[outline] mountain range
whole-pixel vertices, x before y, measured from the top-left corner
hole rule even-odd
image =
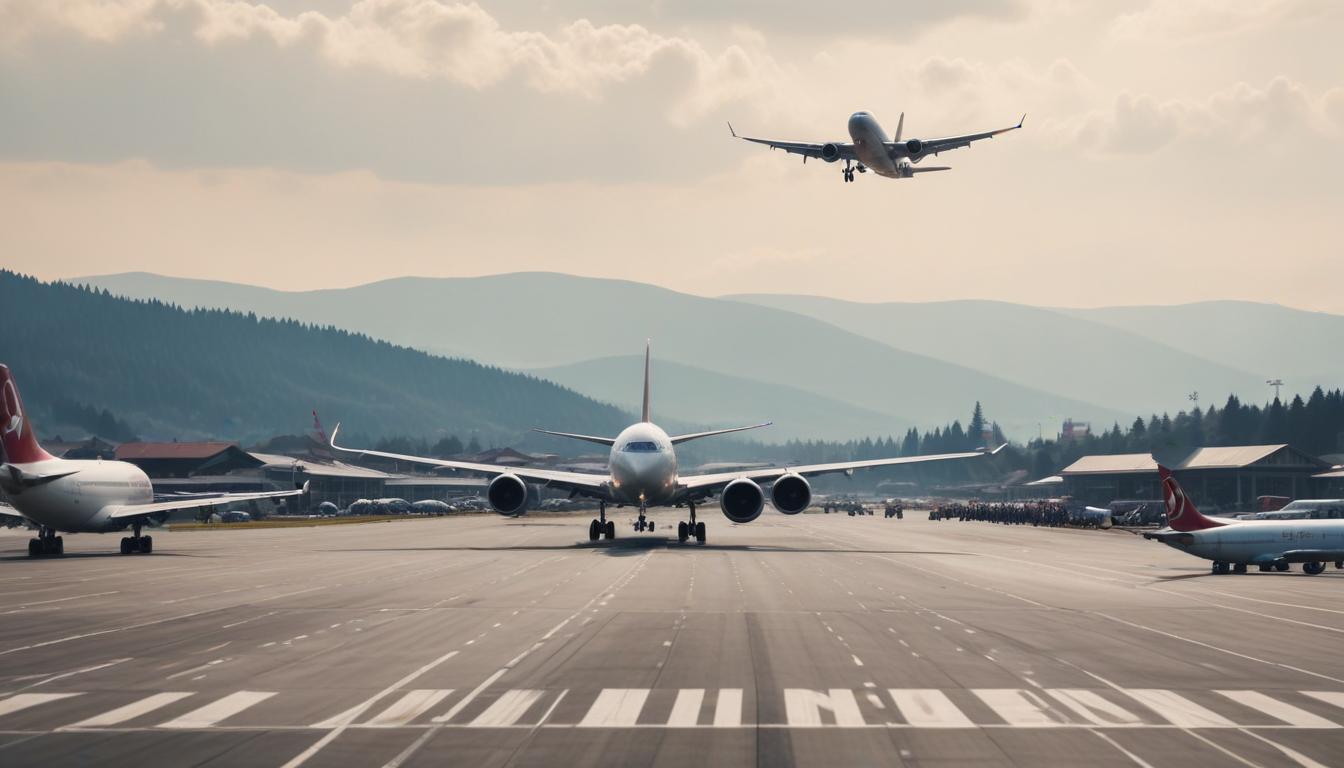
[[[758,418],[774,420],[776,428],[758,433],[761,439],[899,434],[911,425],[923,429],[966,418],[977,400],[1012,438],[1052,432],[1066,416],[1099,425],[1190,407],[1189,393],[1199,391],[1202,404],[1219,403],[1233,392],[1252,401],[1267,399],[1266,378],[1282,377],[1305,392],[1317,384],[1340,386],[1344,373],[1319,362],[1344,339],[1344,318],[1271,305],[1236,302],[1076,310],[984,301],[864,304],[810,296],[746,295],[709,298],[634,282],[546,273],[520,273],[471,278],[401,278],[343,289],[283,291],[237,284],[132,273],[75,279],[124,296],[159,299],[185,306],[227,308],[342,328],[421,350],[534,373],[601,401],[632,409],[639,392],[638,354],[651,337],[656,365],[654,404],[660,419],[688,424],[725,425]]]

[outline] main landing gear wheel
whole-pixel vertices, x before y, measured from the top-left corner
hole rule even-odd
[[[1229,573],[1230,567],[1228,563],[1224,562],[1214,562],[1211,570],[1212,574],[1220,575]]]
[[[706,532],[705,525],[702,521],[695,524],[695,537],[698,543],[704,544],[706,540]]]
[[[1238,563],[1233,566],[1233,571],[1238,574],[1243,574],[1247,572],[1247,564],[1243,563]]]
[[[589,529],[589,541],[595,541],[600,538],[613,539],[615,534],[615,530],[614,521],[607,520],[605,512],[606,506],[605,502],[599,502],[599,518],[591,521]]]
[[[1325,571],[1325,562],[1307,562],[1303,564],[1303,572],[1309,575],[1318,575]]]
[[[1285,572],[1289,571],[1289,564],[1285,562],[1279,562],[1274,565],[1275,569],[1280,572]]]
[[[29,557],[58,556],[63,556],[63,538],[57,535],[54,530],[43,527],[39,529],[38,537],[30,540],[28,549]]]
[[[678,539],[679,543],[685,543],[689,537],[689,525],[684,521],[680,521],[678,524]]]
[[[139,553],[144,554],[150,554],[153,549],[152,536],[141,536],[141,524],[133,524],[133,536],[129,537],[125,537],[121,539],[120,553],[126,555]]]

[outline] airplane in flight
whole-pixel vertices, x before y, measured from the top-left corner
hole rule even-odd
[[[869,169],[881,176],[892,178],[913,178],[916,174],[950,170],[949,166],[917,166],[924,159],[954,149],[969,146],[974,142],[1021,128],[1025,120],[1025,113],[1017,125],[986,132],[939,138],[903,140],[904,112],[900,116],[894,138],[889,138],[877,120],[869,112],[861,111],[850,115],[847,128],[852,142],[812,143],[781,141],[741,136],[729,125],[731,136],[803,156],[804,164],[808,158],[818,158],[830,164],[844,159],[843,177],[845,182],[854,182],[855,172],[864,173]]]
[[[638,506],[637,531],[653,531],[655,525],[645,517],[648,507],[686,506],[689,519],[678,523],[678,541],[685,543],[690,537],[702,544],[706,541],[705,523],[697,519],[696,506],[718,495],[720,509],[731,522],[742,524],[752,522],[762,514],[767,493],[760,484],[769,483],[769,498],[775,508],[785,514],[798,514],[811,503],[811,488],[806,476],[833,473],[851,474],[858,469],[974,458],[995,454],[1003,448],[946,454],[843,462],[692,475],[679,474],[675,446],[688,441],[765,427],[768,423],[670,436],[650,420],[649,349],[646,345],[641,419],[613,438],[537,429],[533,431],[609,446],[608,474],[516,467],[429,458],[338,446],[339,423],[331,434],[331,448],[341,451],[491,475],[486,494],[487,501],[496,512],[509,517],[524,514],[529,500],[528,483],[570,491],[572,496],[594,497],[599,503],[599,516],[589,524],[589,541],[615,538],[615,522],[606,518],[607,505]]]
[[[1250,565],[1257,565],[1261,571],[1288,571],[1290,563],[1302,563],[1305,574],[1316,575],[1325,571],[1327,562],[1333,561],[1337,569],[1344,568],[1344,519],[1232,520],[1207,517],[1201,514],[1166,466],[1158,466],[1167,514],[1168,528],[1143,534],[1145,539],[1158,541],[1180,551],[1212,561],[1212,574],[1245,573]]]
[[[137,465],[119,461],[58,459],[43,450],[22,405],[18,388],[8,367],[0,363],[0,446],[3,450],[3,461],[0,465],[0,486],[15,511],[39,527],[39,535],[29,541],[29,557],[63,555],[63,539],[58,533],[105,533],[132,528],[133,536],[121,539],[121,554],[150,553],[153,548],[152,536],[140,534],[144,525],[161,520],[170,511],[213,506],[242,501],[291,497],[306,493],[308,488],[290,491],[205,495],[156,502],[151,481]]]

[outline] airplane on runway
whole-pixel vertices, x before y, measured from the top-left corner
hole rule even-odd
[[[611,438],[538,429],[533,431],[610,446],[607,475],[554,470],[525,468],[411,456],[373,450],[345,448],[336,444],[339,422],[331,434],[331,448],[341,451],[492,475],[486,496],[491,507],[502,516],[524,515],[529,497],[528,482],[570,491],[572,496],[585,496],[599,500],[599,517],[589,524],[589,540],[614,539],[615,525],[606,516],[607,504],[639,506],[636,531],[654,530],[653,522],[646,520],[646,508],[661,506],[687,506],[689,520],[678,522],[678,538],[682,543],[693,537],[702,545],[706,539],[705,523],[696,518],[696,505],[717,494],[721,511],[733,523],[750,523],[763,512],[766,495],[760,484],[770,482],[770,501],[783,514],[798,514],[811,503],[811,488],[805,476],[841,472],[851,474],[856,469],[983,457],[1004,448],[947,454],[845,462],[694,475],[679,475],[675,446],[688,441],[765,427],[768,423],[670,436],[650,420],[650,350],[646,347],[641,420]]]
[[[1290,563],[1302,563],[1305,574],[1316,575],[1324,571],[1326,562],[1333,561],[1337,569],[1344,568],[1344,519],[1243,520],[1211,519],[1201,514],[1166,467],[1158,465],[1169,526],[1163,530],[1142,533],[1145,539],[1156,540],[1173,548],[1212,561],[1213,574],[1245,573],[1249,565],[1257,565],[1261,571],[1288,571]]]
[[[1017,125],[986,132],[939,138],[902,140],[904,112],[900,117],[894,138],[890,138],[872,115],[864,110],[850,115],[848,129],[852,142],[809,143],[781,141],[739,136],[729,122],[730,133],[733,137],[802,155],[804,164],[808,158],[818,158],[830,164],[844,159],[843,177],[845,182],[854,182],[855,172],[864,173],[869,169],[881,176],[892,178],[913,178],[916,174],[949,170],[949,166],[916,167],[922,160],[949,150],[968,146],[974,142],[1021,128],[1025,120],[1025,113]]]
[[[162,521],[169,511],[211,506],[249,500],[291,497],[307,493],[307,488],[289,491],[206,495],[156,502],[151,481],[140,468],[128,462],[95,460],[65,460],[54,457],[42,449],[23,407],[17,386],[8,367],[0,363],[0,442],[4,463],[0,464],[0,486],[15,511],[39,526],[39,536],[29,541],[29,556],[63,555],[63,539],[57,532],[107,533],[131,527],[134,535],[121,539],[121,554],[152,553],[152,537],[140,533],[145,524]]]

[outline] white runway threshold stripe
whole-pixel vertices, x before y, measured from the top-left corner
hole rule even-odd
[[[371,702],[310,725],[285,722],[233,725],[228,720],[271,698],[296,701],[296,693],[241,691],[227,694],[152,727],[172,730],[301,728],[335,734],[348,728],[693,728],[1013,728],[1340,729],[1344,724],[1344,691],[1294,691],[1036,688],[1032,689],[791,689],[753,693],[753,707],[744,708],[747,692],[740,688],[708,689],[491,689],[498,673],[454,703],[443,715],[432,714],[455,694],[455,689],[402,689],[379,710],[369,709]],[[111,730],[146,727],[144,719],[174,705],[207,696],[199,692],[174,691],[128,696],[104,712],[91,715],[87,692],[22,693],[0,698],[0,730],[36,731]],[[779,712],[782,703],[782,722],[751,722],[748,716],[763,711]],[[574,705],[561,710],[561,699]],[[77,717],[67,710],[80,707]]]
[[[239,691],[172,720],[162,723],[157,727],[167,729],[201,729],[211,727],[277,694],[273,692]]]
[[[67,726],[72,729],[109,727],[119,725],[193,695],[191,692],[165,692],[155,694]]]

